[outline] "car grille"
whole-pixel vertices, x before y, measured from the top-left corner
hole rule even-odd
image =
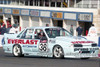
[[[90,53],[90,51],[82,51],[82,53]]]

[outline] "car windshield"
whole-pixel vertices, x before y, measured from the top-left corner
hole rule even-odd
[[[54,38],[60,36],[72,36],[68,31],[63,28],[49,28],[45,29],[45,30],[49,38]]]

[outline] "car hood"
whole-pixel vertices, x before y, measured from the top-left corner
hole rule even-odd
[[[59,36],[61,37],[56,37],[56,40],[61,41],[69,42],[74,44],[79,43],[95,43],[92,41],[88,40],[84,37],[71,36]]]

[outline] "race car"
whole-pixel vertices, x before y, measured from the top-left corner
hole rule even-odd
[[[86,38],[79,36],[80,37],[76,36],[72,36],[68,31],[63,28],[59,27],[29,27],[25,29],[24,30],[17,34],[4,34],[4,43],[3,48],[5,53],[12,53],[15,57],[28,56],[40,56],[47,57],[64,58],[83,58],[87,59],[91,57],[97,57],[98,55],[98,49],[99,51],[98,45],[94,42],[86,39]]]

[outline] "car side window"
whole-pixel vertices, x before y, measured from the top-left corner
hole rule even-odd
[[[47,38],[43,30],[39,29],[36,29],[35,32],[34,38],[37,39],[47,40]]]
[[[17,37],[19,38],[22,34],[24,31],[23,29],[22,33],[21,31]]]
[[[32,39],[34,29],[28,29],[22,34],[21,38],[24,39]]]

